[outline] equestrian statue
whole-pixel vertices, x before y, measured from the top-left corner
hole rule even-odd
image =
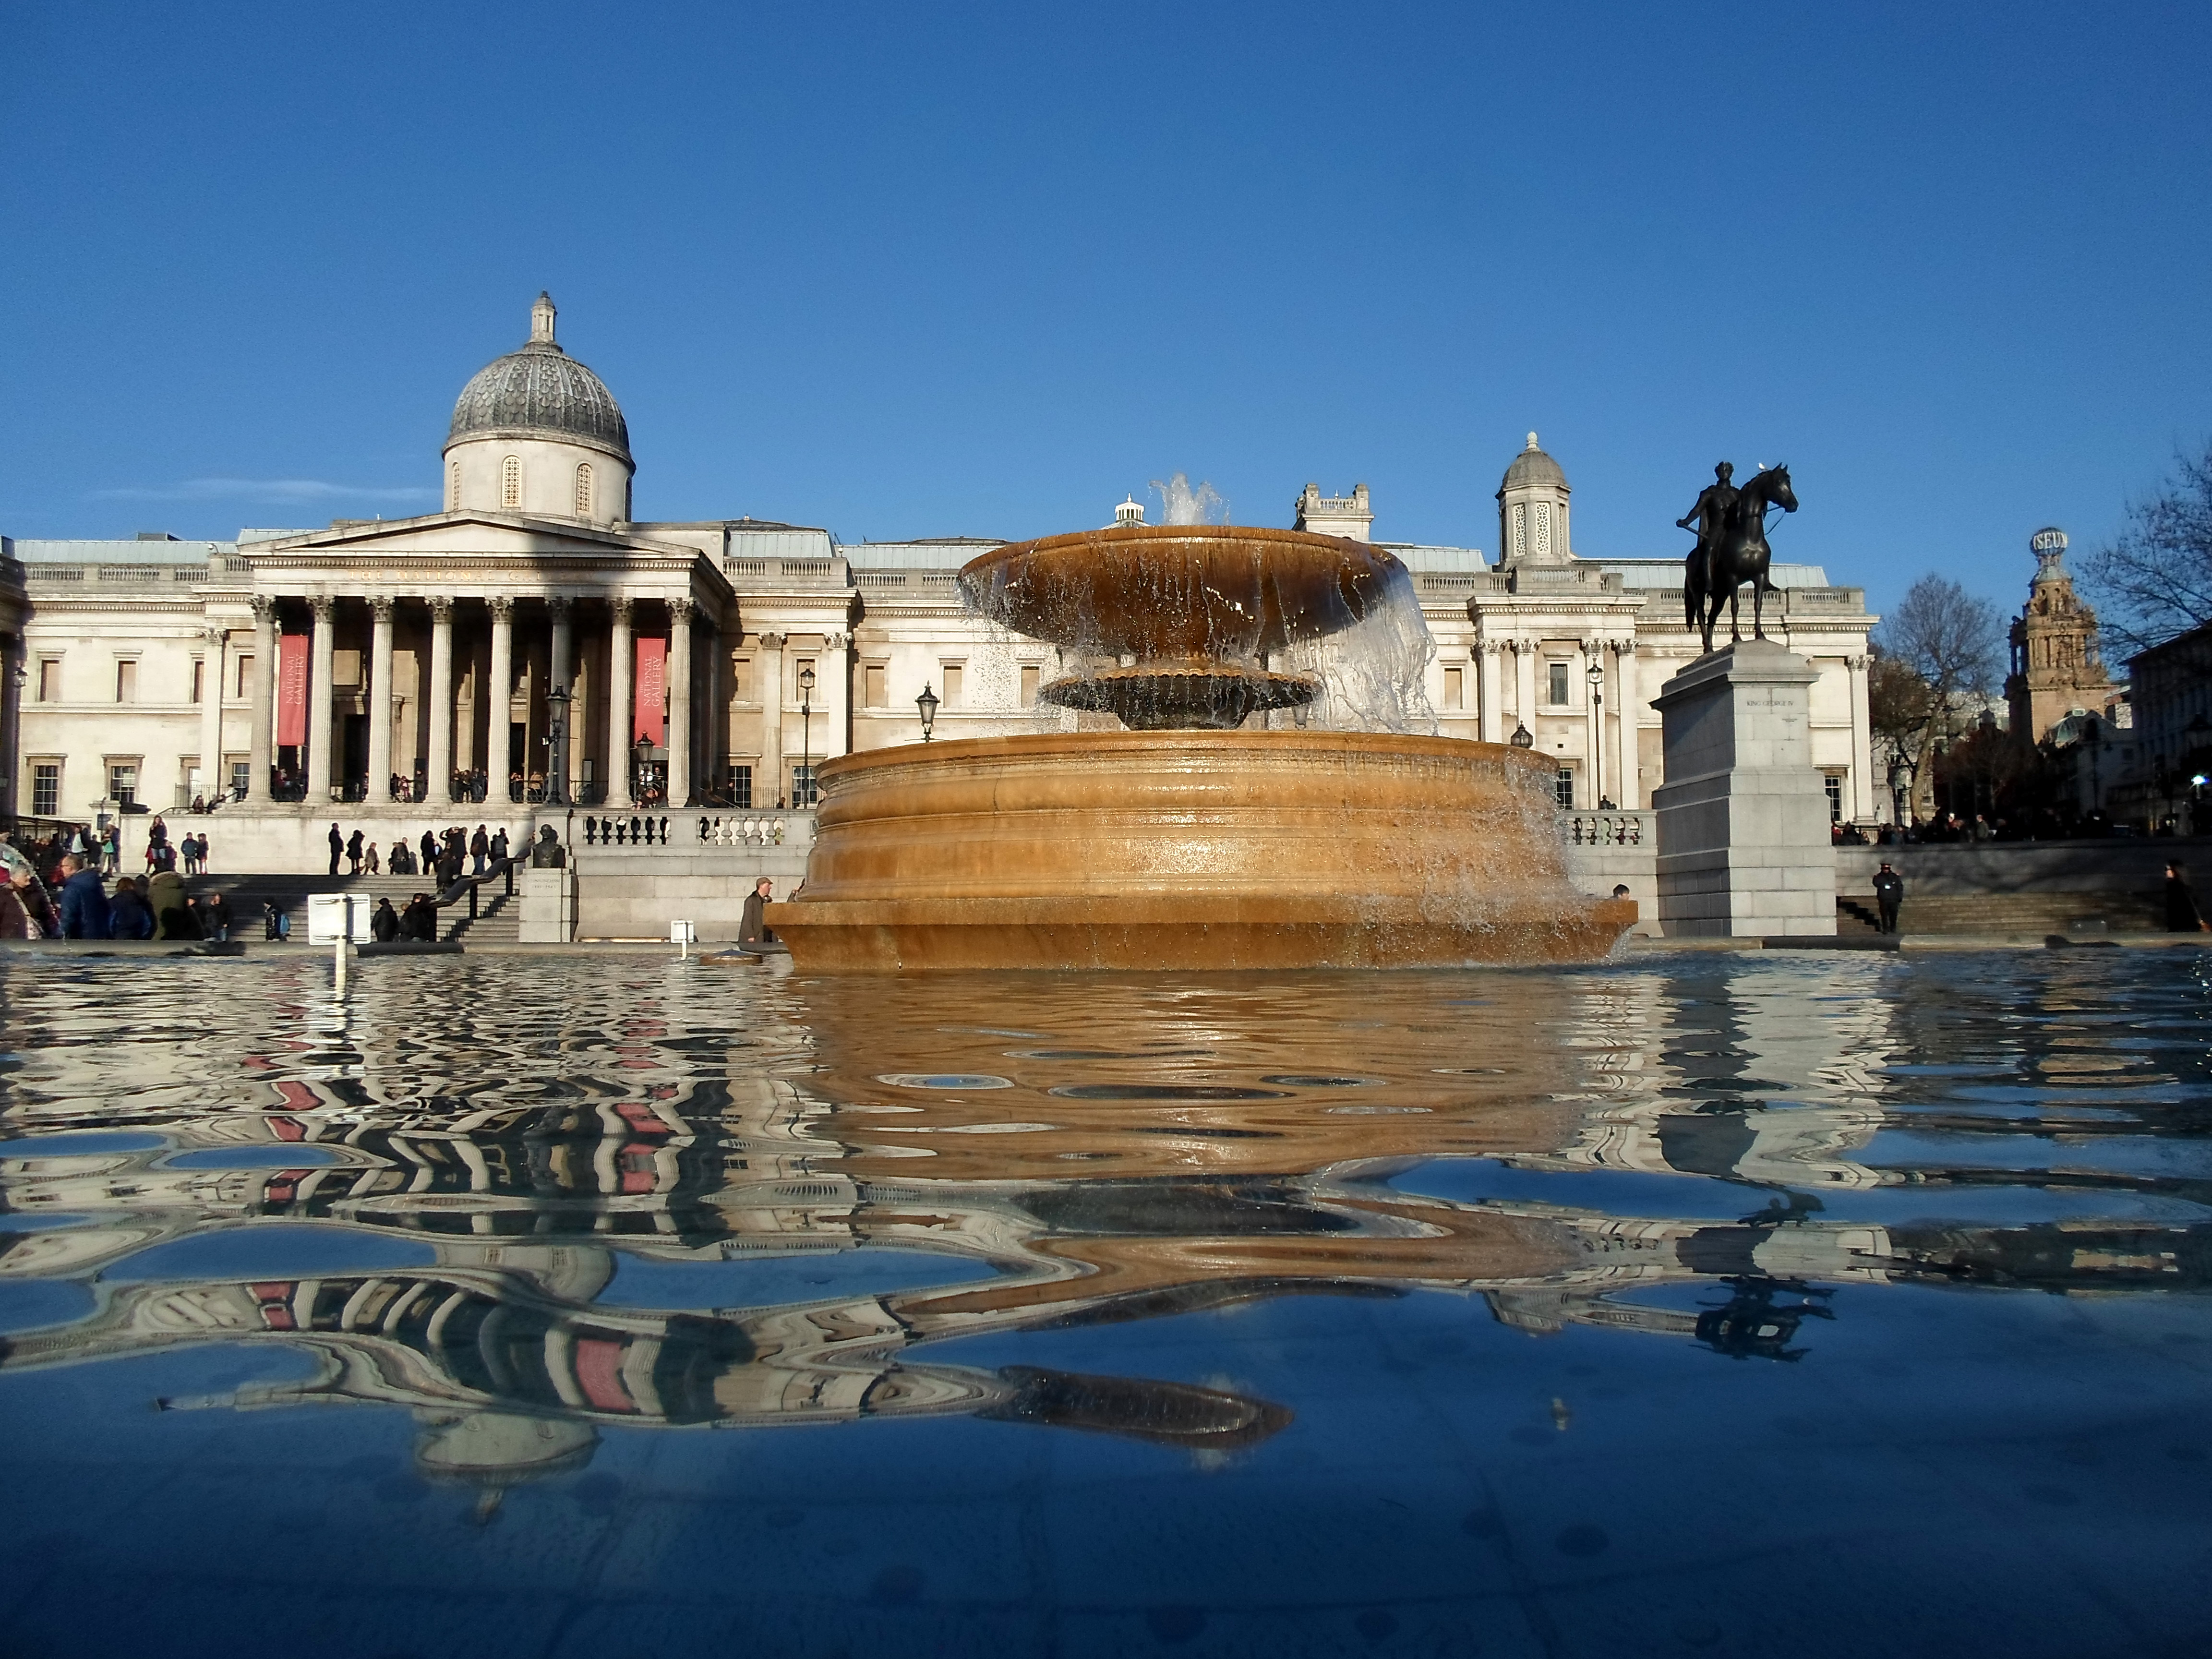
[[[1739,588],[1747,580],[1753,587],[1754,637],[1763,640],[1763,596],[1775,590],[1769,578],[1771,551],[1765,532],[1767,513],[1774,506],[1789,514],[1798,509],[1786,465],[1761,469],[1741,488],[1733,483],[1733,465],[1723,460],[1716,466],[1716,481],[1703,490],[1688,514],[1677,521],[1679,528],[1696,528],[1698,542],[1686,561],[1685,604],[1686,625],[1699,629],[1705,652],[1713,651],[1713,631],[1723,602],[1729,607],[1732,641],[1740,641]]]

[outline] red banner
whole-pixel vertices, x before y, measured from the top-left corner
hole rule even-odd
[[[279,746],[304,744],[307,737],[307,685],[310,640],[307,635],[285,634],[279,636],[279,661],[276,690],[276,743]]]
[[[647,736],[658,747],[665,743],[666,640],[656,637],[641,637],[635,641],[635,678],[632,743],[638,735]]]

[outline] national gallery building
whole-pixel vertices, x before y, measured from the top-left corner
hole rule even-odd
[[[0,543],[0,730],[7,815],[88,821],[131,804],[167,813],[222,797],[216,845],[306,848],[332,817],[398,835],[416,822],[501,822],[526,831],[545,799],[605,810],[805,806],[822,759],[923,738],[921,695],[933,696],[938,740],[1074,726],[1079,716],[1039,700],[1061,668],[1054,646],[1006,635],[963,610],[956,572],[994,538],[841,544],[823,530],[748,517],[679,523],[635,520],[627,422],[606,385],[556,343],[553,303],[539,297],[526,344],[483,368],[461,390],[442,451],[443,511],[410,519],[242,531],[235,541],[9,539]],[[1435,649],[1425,688],[1443,735],[1527,743],[1556,762],[1559,799],[1573,809],[1644,807],[1663,777],[1654,693],[1699,649],[1683,617],[1681,550],[1648,559],[1577,555],[1566,474],[1531,434],[1498,487],[1498,550],[1398,544],[1376,536],[1368,489],[1329,497],[1311,483],[1289,507],[1297,527],[1386,544],[1410,568]],[[1777,564],[1772,578],[1787,593],[1769,631],[1814,665],[1811,744],[1838,818],[1873,818],[1864,597],[1812,566]]]

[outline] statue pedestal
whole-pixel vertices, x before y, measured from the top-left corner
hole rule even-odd
[[[1836,923],[1836,860],[1823,780],[1811,763],[1808,704],[1817,672],[1805,660],[1771,641],[1746,641],[1701,658],[1668,681],[1652,703],[1662,715],[1666,784],[1652,793],[1657,833],[1658,920],[1662,934],[1674,936],[1833,935]]]

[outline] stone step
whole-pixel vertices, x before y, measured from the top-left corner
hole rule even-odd
[[[1908,890],[1899,908],[1899,933],[2021,935],[2156,930],[2164,926],[2162,894],[2120,891],[2013,893],[1916,896]],[[1877,910],[1870,896],[1846,896],[1838,898],[1838,933],[1871,931],[1876,924]]]

